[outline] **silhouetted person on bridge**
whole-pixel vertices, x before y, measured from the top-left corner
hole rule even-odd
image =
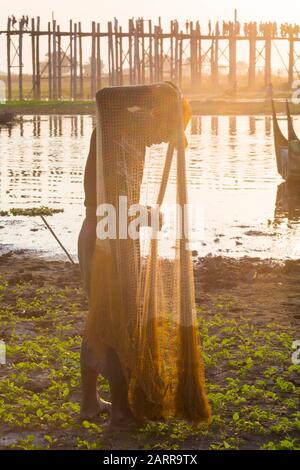
[[[212,33],[211,22],[209,19],[208,26],[208,34],[210,37]]]

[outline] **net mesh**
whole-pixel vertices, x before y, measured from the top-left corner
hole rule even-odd
[[[107,204],[115,209],[116,220],[114,237],[103,238],[98,235],[93,259],[90,308],[85,331],[85,341],[100,360],[108,346],[116,352],[128,384],[129,401],[133,414],[138,418],[159,419],[173,415],[197,422],[209,422],[210,410],[205,391],[204,369],[199,341],[196,317],[192,260],[188,245],[187,214],[183,209],[187,202],[187,188],[184,127],[190,118],[188,106],[176,88],[167,82],[150,86],[116,87],[104,89],[97,93],[97,206]],[[145,223],[135,238],[126,235],[122,224],[125,197],[127,209],[138,204],[148,208],[149,222],[151,213],[156,223]],[[161,228],[157,208],[166,219]],[[126,221],[129,225],[135,221],[130,212]],[[98,213],[98,225],[104,218]],[[169,209],[171,203],[174,210]]]

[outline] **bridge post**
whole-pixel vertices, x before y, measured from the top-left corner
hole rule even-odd
[[[40,18],[38,15],[37,19],[36,30],[37,35],[36,36],[36,85],[37,99],[41,99],[41,84],[40,65]]]
[[[69,23],[70,28],[69,41],[70,59],[70,97],[71,101],[74,97],[73,92],[74,89],[73,86],[73,22],[71,19]]]
[[[56,99],[57,99],[57,50],[56,45],[57,47],[56,40],[56,22],[54,19],[52,22],[52,32],[53,56],[53,98]]]
[[[84,97],[84,87],[83,68],[83,60],[82,41],[82,31],[81,22],[78,23],[79,44],[79,86],[80,92],[79,90],[79,95],[81,99]]]
[[[266,86],[270,83],[271,83],[272,76],[271,67],[271,52],[272,54],[271,41],[272,37],[271,36],[271,30],[269,26],[268,26],[265,33],[265,86]]]
[[[234,89],[236,88],[237,73],[236,66],[236,44],[237,40],[235,24],[231,22],[229,32],[229,82],[230,86]]]
[[[216,38],[212,40],[211,53],[211,76],[212,84],[215,88],[216,87],[218,86],[219,78],[219,66],[218,62],[219,54],[219,42],[217,38]]]
[[[8,100],[11,100],[12,96],[11,77],[11,43],[10,32],[11,22],[11,18],[8,18],[7,29],[7,94]]]
[[[148,21],[149,35],[149,79],[151,84],[153,81],[153,47],[152,40],[153,42],[152,29],[152,21],[150,20]]]
[[[36,99],[36,60],[35,53],[36,55],[35,42],[35,21],[33,17],[31,20],[31,39],[32,59],[32,84],[33,98]]]
[[[197,44],[198,62],[198,86],[200,90],[202,83],[202,44],[200,27],[199,22],[196,26],[197,36],[198,39]]]
[[[22,100],[23,98],[23,23],[21,20],[19,23],[19,99]]]
[[[51,24],[52,23],[48,22],[48,95],[49,99],[52,99],[53,97],[52,78],[52,57],[51,38]]]
[[[97,55],[96,53],[97,58],[96,60],[97,64],[96,67],[97,71],[96,76],[97,74],[97,89],[101,89],[102,87],[102,82],[101,57],[100,37],[100,23],[97,23],[97,47],[96,45]]]
[[[92,41],[91,48],[91,97],[93,99],[95,98],[96,90],[96,24],[93,20],[92,25],[92,34],[91,43]],[[110,54],[110,48],[108,53]]]
[[[197,90],[197,39],[196,32],[193,27],[193,23],[191,21],[190,23],[190,52],[191,74],[191,88],[192,92],[198,91]]]
[[[61,26],[57,25],[57,32],[56,30],[57,38],[57,96],[60,100],[62,97],[62,59],[63,57],[61,51],[61,40],[60,27]]]
[[[249,38],[249,70],[248,81],[248,85],[250,89],[254,89],[255,88],[256,76],[256,48],[257,32],[255,23],[250,25]]]

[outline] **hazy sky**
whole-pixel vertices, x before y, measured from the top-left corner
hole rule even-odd
[[[83,29],[90,30],[90,23],[92,19],[103,24],[117,16],[121,24],[127,25],[128,18],[141,16],[147,19],[155,19],[161,15],[163,23],[168,23],[170,19],[177,19],[183,24],[186,19],[193,20],[199,20],[202,25],[202,32],[207,31],[207,23],[210,18],[214,21],[233,18],[234,8],[238,9],[238,17],[241,22],[254,20],[261,21],[296,22],[300,23],[300,0],[175,0],[81,0],[0,0],[0,30],[6,29],[7,16],[13,14],[19,19],[23,14],[30,17],[41,16],[41,28],[46,29],[47,23],[51,18],[53,13],[55,18],[62,28],[68,27],[69,19],[82,22]],[[0,70],[6,70],[6,46],[5,37],[3,33],[0,37]],[[31,66],[30,37],[28,36],[24,45],[24,72],[30,71],[27,66]],[[243,44],[239,56],[239,60],[247,57],[243,51]],[[42,58],[44,56],[46,49],[42,44],[41,49]],[[286,54],[286,50],[282,50],[282,54]],[[85,55],[89,56],[87,50]],[[84,48],[89,47],[84,44]],[[275,58],[276,62],[280,60]]]
[[[115,16],[119,18],[121,22],[125,22],[128,18],[142,16],[146,18],[154,18],[161,16],[166,19],[175,18],[179,20],[196,19],[206,23],[209,18],[231,18],[235,7],[237,8],[241,21],[253,19],[258,20],[271,20],[297,22],[300,15],[300,4],[299,0],[202,0],[108,0],[104,1],[96,0],[25,0],[0,0],[1,12],[0,24],[1,28],[5,25],[7,15],[12,14],[18,16],[25,14],[32,16],[41,15],[42,22],[49,20],[53,11],[57,20],[64,25],[70,17],[85,24],[93,19],[98,21],[111,19]]]

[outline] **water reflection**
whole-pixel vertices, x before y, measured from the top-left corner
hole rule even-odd
[[[194,116],[191,123],[191,135],[201,135],[202,133],[202,117],[200,116]]]
[[[250,116],[249,119],[249,135],[255,135],[256,131],[256,118],[254,116]]]
[[[236,136],[237,128],[237,121],[235,116],[230,116],[229,119],[229,132],[230,136]]]
[[[253,256],[270,257],[295,256],[294,248],[296,241],[300,236],[300,220],[299,216],[300,196],[284,184],[277,187],[280,179],[277,173],[274,153],[271,121],[269,117],[241,116],[198,116],[193,118],[188,133],[189,147],[187,151],[187,160],[190,203],[203,211],[205,227],[204,239],[196,240],[194,247],[203,256],[209,253],[236,256]],[[83,171],[89,147],[90,134],[95,124],[95,116],[24,116],[13,126],[0,127],[0,190],[1,210],[13,207],[30,207],[43,205],[64,209],[64,213],[51,219],[57,233],[72,254],[76,253],[76,239],[83,214]],[[58,251],[56,246],[43,231],[37,219],[0,219],[1,243],[22,248],[34,248]],[[159,186],[164,154],[162,149],[156,146],[152,149],[146,170],[147,177],[143,189],[155,195]],[[296,132],[300,130],[300,119],[295,117]],[[292,221],[293,229],[284,225],[283,220]],[[39,236],[33,237],[31,230],[36,228]],[[171,181],[175,182],[175,172],[171,172]],[[275,205],[275,232],[273,222]],[[250,236],[259,232],[261,236]]]
[[[219,125],[219,121],[218,117],[214,116],[212,117],[211,118],[211,134],[217,136],[218,134]]]
[[[278,186],[275,207],[275,212],[274,219],[275,223],[280,223],[286,219],[290,222],[298,222],[300,219],[300,189],[299,184],[293,183],[283,182]]]
[[[266,116],[265,119],[265,133],[268,138],[271,134],[271,131],[272,121],[270,116]]]

